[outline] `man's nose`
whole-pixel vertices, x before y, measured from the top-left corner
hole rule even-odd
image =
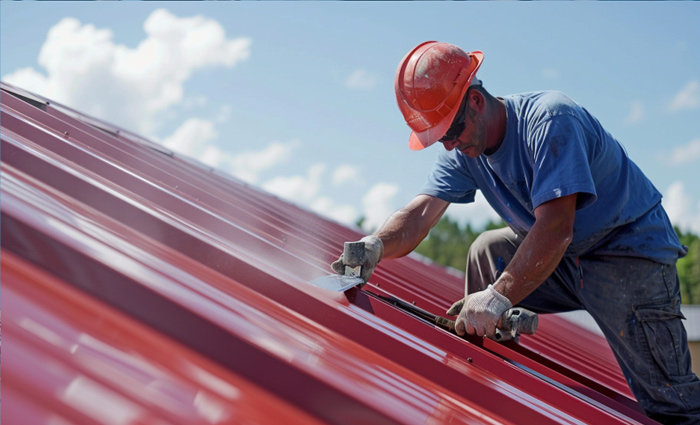
[[[454,149],[459,144],[459,140],[457,139],[453,139],[455,140],[447,141],[443,141],[443,144],[447,151],[450,151]]]

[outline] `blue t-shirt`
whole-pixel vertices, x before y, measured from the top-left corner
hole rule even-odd
[[[663,263],[672,264],[685,253],[661,204],[661,194],[629,158],[623,148],[587,110],[560,92],[548,91],[518,94],[504,97],[507,110],[507,126],[503,143],[494,154],[471,158],[456,149],[451,151],[441,148],[433,169],[420,192],[454,203],[473,202],[476,190],[481,190],[490,205],[516,233],[524,237],[535,222],[534,209],[547,201],[577,193],[578,197],[573,239],[566,252],[567,256],[606,255],[643,257]]]

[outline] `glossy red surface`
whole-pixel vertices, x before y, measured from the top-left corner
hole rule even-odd
[[[4,249],[1,254],[5,313],[4,337],[11,342],[5,346],[3,372],[3,419],[17,424],[48,423],[59,418],[72,423],[113,423],[136,424],[154,423],[199,424],[246,422],[261,424],[278,423],[321,423],[315,419],[277,397],[200,355],[100,302]]]
[[[458,338],[373,297],[368,292],[399,297],[440,315],[462,294],[462,278],[415,256],[383,262],[364,291],[351,290],[339,295],[315,287],[307,282],[328,273],[345,240],[355,240],[362,235],[173,153],[138,136],[3,84],[1,98],[3,315],[5,319],[3,370],[3,418],[10,423],[51,423],[52,416],[76,423],[115,423],[88,403],[96,396],[107,409],[125,405],[124,423],[359,423],[654,423],[640,413],[604,340],[557,317],[541,317],[539,333],[516,344]],[[223,388],[236,388],[240,398],[228,397]],[[206,370],[205,376],[191,371]]]

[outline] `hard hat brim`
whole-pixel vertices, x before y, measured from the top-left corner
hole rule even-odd
[[[415,132],[411,132],[409,139],[409,148],[414,151],[421,150],[428,147],[431,144],[423,144],[418,137]]]
[[[457,111],[455,109],[454,113],[450,113],[449,120],[446,120],[447,125],[442,124],[420,133],[412,132],[409,137],[409,149],[415,151],[425,149],[438,141],[447,131]]]

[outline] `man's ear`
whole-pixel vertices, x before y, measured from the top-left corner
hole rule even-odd
[[[479,90],[475,89],[470,89],[468,95],[468,105],[471,110],[481,115],[484,111],[486,106],[486,100],[483,94]]]

